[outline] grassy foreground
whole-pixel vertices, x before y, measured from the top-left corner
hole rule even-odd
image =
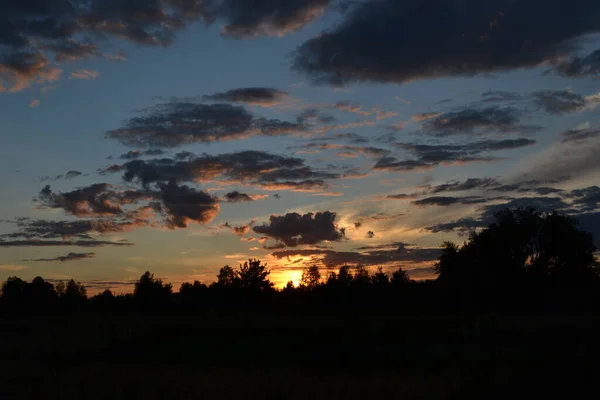
[[[190,399],[331,399],[393,398],[406,399],[449,398],[505,398],[509,396],[566,396],[573,399],[593,387],[600,370],[600,316],[501,315],[396,315],[320,313],[316,315],[233,314],[205,315],[102,315],[5,318],[0,321],[0,398],[91,399],[173,398]]]

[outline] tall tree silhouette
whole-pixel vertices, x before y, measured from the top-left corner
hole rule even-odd
[[[241,265],[236,273],[236,277],[240,288],[265,291],[271,290],[273,287],[273,283],[268,278],[270,274],[270,270],[268,269],[266,264],[262,264],[260,260],[256,259],[251,259],[242,265]]]
[[[574,220],[555,212],[543,214],[527,207],[527,209],[503,210],[495,215],[495,222],[479,232],[472,233],[466,243],[461,247],[446,241],[442,247],[442,253],[435,268],[439,276],[438,281],[451,287],[476,288],[482,292],[487,291],[508,293],[513,288],[521,286],[526,282],[550,283],[561,286],[577,286],[591,284],[598,281],[598,276],[594,271],[595,258],[593,254],[595,250],[591,235],[579,229]]]
[[[311,266],[303,270],[300,285],[309,289],[313,289],[319,285],[321,280],[321,276],[318,266]]]

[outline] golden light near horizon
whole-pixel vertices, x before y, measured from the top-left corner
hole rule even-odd
[[[276,288],[281,288],[285,287],[287,283],[291,281],[297,287],[300,283],[302,275],[302,271],[297,269],[289,270],[284,269],[271,272],[271,279],[274,284]]]

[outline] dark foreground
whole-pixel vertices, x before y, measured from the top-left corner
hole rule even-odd
[[[460,315],[436,316],[353,314],[341,315],[333,313],[316,315],[212,315],[110,316],[102,315],[5,318],[0,321],[0,399],[91,399],[363,399],[390,398],[413,399],[449,398],[502,398],[518,396],[582,398],[596,395],[595,383],[600,371],[600,317],[587,315],[554,315],[488,316]]]

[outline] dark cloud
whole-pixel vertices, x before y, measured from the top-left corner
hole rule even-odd
[[[423,122],[422,127],[423,132],[441,136],[469,134],[504,133],[527,132],[535,132],[541,129],[540,127],[524,125],[521,124],[521,119],[522,111],[512,107],[496,107],[476,108],[468,107],[457,111],[446,112]]]
[[[158,182],[157,186],[160,192],[160,199],[164,207],[164,210],[167,215],[167,226],[172,229],[177,228],[184,228],[188,226],[191,221],[201,224],[205,224],[213,220],[218,214],[220,209],[218,199],[203,191],[199,191],[194,188],[184,185],[178,185],[174,180],[167,183]]]
[[[331,150],[338,151],[338,154],[348,156],[353,156],[362,155],[380,157],[390,154],[391,150],[369,146],[360,146],[332,143],[316,143],[312,142],[299,147],[305,150],[312,151],[324,151]]]
[[[20,90],[35,82],[42,83],[49,80],[55,80],[60,70],[54,65],[92,57],[102,57],[108,59],[123,59],[122,55],[113,56],[101,53],[100,49],[112,39],[123,40],[146,46],[168,46],[190,23],[201,21],[207,24],[217,21],[224,23],[222,34],[239,38],[260,35],[283,35],[301,28],[325,12],[332,0],[263,0],[249,2],[245,0],[157,0],[151,1],[129,0],[52,0],[44,2],[39,0],[25,0],[18,3],[6,0],[0,3],[0,88],[12,91]]]
[[[415,160],[399,160],[394,157],[384,157],[379,159],[373,167],[374,170],[391,171],[421,171],[431,169],[436,165],[427,162]]]
[[[303,111],[297,118],[298,123],[304,125],[324,124],[333,123],[337,121],[336,117],[330,114],[324,113],[323,111],[316,108],[310,108]]]
[[[495,214],[505,209],[528,208],[533,208],[540,212],[563,211],[568,211],[568,204],[558,197],[524,197],[517,198],[501,203],[483,206],[480,210],[479,216],[475,217],[464,218],[450,222],[445,222],[426,227],[425,230],[433,233],[444,232],[457,231],[462,234],[467,233],[475,229],[487,226],[493,222]]]
[[[377,120],[385,119],[397,115],[397,112],[386,112],[377,107],[370,109],[365,109],[362,105],[346,101],[342,101],[337,103],[333,106],[340,111],[344,112],[357,114],[363,116],[375,116]]]
[[[130,161],[107,172],[123,171],[123,177],[126,182],[138,181],[145,186],[157,182],[164,182],[173,180],[179,182],[191,182],[220,180],[232,183],[252,184],[270,190],[288,190],[305,191],[326,189],[327,185],[324,180],[338,178],[339,174],[328,172],[316,171],[305,165],[302,159],[271,154],[266,152],[258,151],[243,151],[241,152],[212,155],[205,154],[198,157],[189,157],[185,160],[162,159],[145,161],[139,160]]]
[[[390,220],[398,218],[407,215],[403,213],[390,214],[383,212],[379,212],[381,213],[378,213],[363,215],[360,218],[362,222],[367,221],[379,221]]]
[[[409,244],[402,242],[393,242],[391,243],[383,244],[379,245],[363,246],[356,249],[361,251],[368,250],[390,250],[394,249],[398,251],[403,251],[408,247],[413,246]]]
[[[213,3],[217,3],[216,14],[225,20],[226,24],[223,28],[223,34],[237,38],[261,35],[280,36],[300,29],[324,13],[333,0],[261,0],[249,2],[245,0],[213,0]]]
[[[58,175],[54,177],[47,176],[43,177],[40,178],[40,181],[52,181],[56,180],[65,179],[70,180],[80,176],[84,174],[83,173],[79,171],[73,170],[69,170],[67,173]]]
[[[264,198],[267,196],[265,195],[251,195],[246,193],[242,193],[238,191],[228,192],[224,197],[224,201],[231,203],[235,203],[250,202],[260,199]]]
[[[582,96],[570,91],[558,91],[547,90],[533,93],[534,98],[536,103],[549,114],[559,115],[581,111],[586,107],[587,103],[586,99]]]
[[[158,147],[174,147],[189,143],[206,143],[242,139],[257,135],[270,136],[279,136],[293,133],[303,130],[301,124],[256,117],[243,107],[226,104],[204,104],[180,101],[175,101],[159,105],[145,111],[144,115],[127,120],[124,127],[106,132],[106,138],[116,139],[127,145],[141,147],[153,146]]]
[[[571,199],[574,205],[581,209],[583,212],[588,212],[600,209],[600,187],[596,186],[592,186],[586,188],[573,190],[565,196]]]
[[[233,233],[239,236],[243,236],[251,232],[251,228],[254,224],[254,221],[250,222],[250,223],[239,226],[234,226],[226,222],[219,227],[223,228],[230,229]]]
[[[582,142],[600,137],[600,129],[596,128],[585,128],[581,129],[574,129],[563,132],[561,135],[564,139],[562,141],[563,143],[576,142]]]
[[[92,252],[88,253],[75,253],[71,252],[66,255],[53,258],[39,259],[28,260],[28,261],[39,262],[62,262],[75,261],[79,261],[87,259],[94,258],[96,254]]]
[[[499,160],[497,158],[486,155],[486,153],[498,151],[516,149],[535,144],[534,140],[521,138],[517,139],[493,140],[486,140],[464,144],[444,144],[434,145],[399,143],[393,143],[397,147],[415,154],[416,158],[407,160],[400,160],[394,157],[387,156],[379,159],[373,168],[377,170],[396,171],[415,171],[431,169],[441,164],[448,165],[452,165],[476,162],[491,162]]]
[[[499,182],[494,178],[470,178],[463,181],[454,181],[439,185],[427,188],[428,193],[454,192],[463,191],[467,191],[477,189],[482,189],[499,186]]]
[[[369,139],[363,136],[353,132],[347,133],[339,133],[325,137],[311,139],[311,142],[328,141],[338,140],[341,141],[346,141],[353,144],[361,144],[368,143]]]
[[[521,100],[524,98],[519,94],[515,93],[506,91],[489,91],[482,93],[481,97],[483,102],[490,103],[496,102],[515,101]]]
[[[529,68],[560,60],[577,49],[577,40],[586,35],[600,31],[600,4],[593,0],[580,0],[576,2],[561,0],[546,1],[542,9],[536,0],[513,1],[509,0],[482,1],[416,0],[409,3],[395,0],[356,2],[341,23],[302,44],[295,52],[294,68],[306,74],[315,81],[338,85],[360,81],[405,83],[416,80],[449,76],[468,76],[498,72],[521,68]]]
[[[461,234],[467,233],[477,228],[484,227],[487,225],[484,222],[473,218],[462,218],[455,221],[449,222],[445,222],[441,223],[431,226],[426,227],[425,230],[432,233],[447,232],[457,231]]]
[[[563,76],[573,78],[579,78],[594,75],[600,75],[600,50],[596,50],[584,57],[574,57],[567,61],[560,62],[556,67],[557,71]]]
[[[53,208],[60,208],[76,216],[90,216],[113,215],[123,213],[119,204],[115,202],[115,192],[111,189],[111,185],[104,183],[95,184],[69,192],[63,193],[54,193],[49,185],[45,186],[40,192],[38,198],[44,207]]]
[[[58,246],[63,247],[69,246],[76,247],[94,247],[117,246],[131,246],[134,244],[127,242],[118,242],[98,240],[38,240],[33,239],[29,240],[8,240],[10,241],[0,240],[0,247],[54,247]]]
[[[269,223],[253,227],[253,231],[276,240],[280,244],[290,247],[295,247],[301,245],[314,245],[324,241],[340,241],[344,237],[343,232],[335,225],[336,213],[326,211],[324,212],[310,213],[302,215],[295,213],[290,213],[281,216],[273,215],[269,218]]]
[[[79,171],[73,170],[69,170],[65,175],[65,179],[73,179],[77,177],[82,175],[83,173]]]
[[[457,204],[476,204],[485,203],[491,200],[485,198],[476,196],[462,197],[436,196],[432,197],[428,197],[420,200],[413,201],[412,204],[418,206],[449,206]]]
[[[507,150],[511,150],[533,145],[537,141],[523,138],[517,139],[493,140],[486,140],[464,144],[444,144],[434,145],[395,143],[396,147],[409,151],[417,156],[418,161],[428,163],[435,165],[442,163],[462,163],[482,161],[485,162],[494,161],[494,158],[487,156],[481,156],[482,153],[486,153]]]
[[[233,89],[228,91],[205,96],[203,97],[207,100],[222,102],[229,102],[244,103],[252,105],[269,106],[273,106],[279,104],[289,96],[289,94],[272,88],[256,87],[244,88]]]
[[[126,153],[121,155],[119,158],[123,160],[132,160],[140,158],[146,156],[158,156],[166,154],[167,153],[163,150],[159,149],[150,149],[145,151],[137,150],[133,150],[129,151]]]
[[[345,252],[330,250],[315,249],[299,250],[288,250],[276,251],[271,254],[279,259],[298,256],[311,257],[311,263],[320,263],[321,265],[333,267],[347,265],[379,266],[391,264],[397,266],[415,263],[431,262],[437,259],[440,253],[439,249],[419,248],[406,245],[397,247],[392,249],[375,249],[362,252]]]

